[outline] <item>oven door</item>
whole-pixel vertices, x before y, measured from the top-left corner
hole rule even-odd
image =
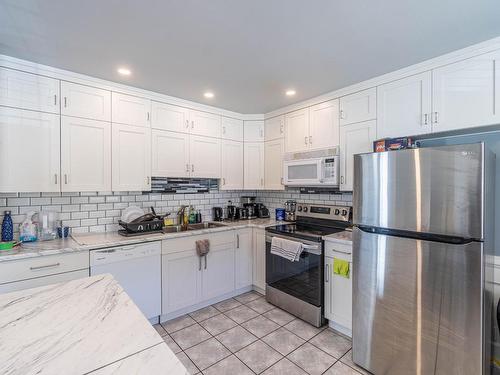
[[[300,257],[299,261],[290,261],[277,255],[271,253],[271,241],[273,236],[266,234],[266,284],[285,293],[295,297],[303,301],[318,307],[322,307],[324,298],[323,275],[323,266],[324,260],[321,242],[304,241],[300,240],[303,243],[304,249]],[[277,236],[297,241],[297,238],[282,236]]]
[[[321,185],[323,182],[323,169],[324,167],[323,158],[313,158],[309,159],[286,161],[284,163],[284,177],[285,185],[294,186],[302,186]]]

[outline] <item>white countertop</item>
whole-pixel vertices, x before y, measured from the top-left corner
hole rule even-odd
[[[225,226],[220,227],[196,230],[185,231],[174,233],[156,233],[146,234],[134,237],[125,237],[120,235],[116,232],[109,232],[74,234],[70,238],[24,243],[20,246],[8,251],[0,251],[0,262],[35,257],[44,256],[62,253],[84,251],[106,247],[116,246],[181,237],[192,236],[209,233],[253,227],[258,228],[262,228],[283,223],[270,218],[266,219],[258,219],[219,222]]]
[[[131,373],[130,369],[149,369],[143,373],[166,374],[188,374],[185,368],[166,345],[163,340],[111,275],[107,274],[0,295],[0,374],[85,374],[95,371],[96,374],[108,374]]]
[[[325,236],[323,236],[323,240],[332,242],[341,243],[349,245],[352,245],[352,231],[348,230],[344,231]]]

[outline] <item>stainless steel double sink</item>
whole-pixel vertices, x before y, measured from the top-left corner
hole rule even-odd
[[[163,232],[166,233],[173,233],[185,231],[189,231],[214,228],[221,227],[227,226],[226,225],[219,223],[207,222],[203,222],[205,223],[189,224],[184,229],[181,225],[169,226],[163,228]]]

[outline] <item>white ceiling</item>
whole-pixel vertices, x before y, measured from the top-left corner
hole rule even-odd
[[[300,101],[500,35],[500,2],[494,0],[273,0],[0,0],[0,53],[142,88],[243,113],[263,113]],[[119,65],[130,66],[134,75],[125,79],[115,72]],[[284,90],[295,87],[297,95],[292,98],[284,96]],[[211,100],[205,99],[202,94],[209,89],[217,95]]]

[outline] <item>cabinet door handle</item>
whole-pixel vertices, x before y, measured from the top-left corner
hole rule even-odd
[[[189,172],[189,165],[187,162],[186,167],[186,172]]]
[[[239,234],[237,234],[236,236],[237,242],[237,246],[235,247],[239,249],[240,245],[240,241]]]
[[[68,178],[67,174],[64,174],[64,182],[67,186],[68,182]]]
[[[66,109],[67,105],[67,97],[64,97],[64,106]]]
[[[191,123],[191,128],[194,129],[194,120],[192,120]]]
[[[433,123],[437,124],[439,120],[438,113],[436,110],[433,114],[434,114],[434,119]]]
[[[194,164],[192,164],[191,172],[194,172]]]
[[[325,278],[325,282],[329,282],[329,266],[327,263],[326,265]]]
[[[341,176],[341,184],[344,184],[344,176]]]
[[[202,260],[200,259],[202,259],[200,255],[199,257],[199,271],[201,271],[202,264]]]
[[[280,134],[283,134],[284,130],[284,126],[282,125],[280,125]]]
[[[150,119],[150,113],[148,110],[147,115],[147,120],[149,123]]]
[[[262,186],[264,185],[263,181],[263,178],[261,178],[260,183],[261,187]]]
[[[312,136],[309,136],[309,143],[312,144]]]
[[[54,174],[55,183],[57,186],[58,182],[58,175],[56,174]]]
[[[147,185],[151,184],[150,183],[150,178],[151,177],[147,176]]]
[[[56,267],[60,265],[59,261],[58,263],[56,263],[40,266],[30,267],[30,270],[34,271],[47,268]]]
[[[308,137],[306,135],[304,138],[305,145],[307,145],[308,141]]]
[[[285,178],[281,177],[281,185],[284,185],[284,179]]]
[[[186,120],[186,128],[189,128],[189,120]]]
[[[424,125],[428,125],[428,115],[426,112],[424,115]]]
[[[207,254],[205,254],[204,259],[205,257],[205,263],[204,268],[206,271],[207,267]]]
[[[261,129],[260,128],[259,132],[261,139],[263,136],[263,130]]]
[[[54,95],[54,105],[57,105],[57,95]]]
[[[226,185],[226,181],[224,177],[222,180],[223,180],[223,185]]]
[[[223,126],[222,131],[223,134],[226,134],[226,128],[227,127]]]
[[[340,119],[345,119],[345,114],[343,110],[340,110]]]

